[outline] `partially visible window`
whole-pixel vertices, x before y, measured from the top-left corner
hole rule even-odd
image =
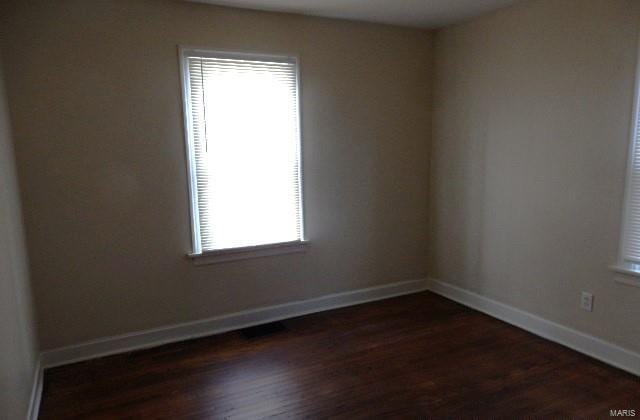
[[[269,245],[290,245],[304,242],[303,224],[298,93],[298,77],[297,60],[292,57],[270,56],[185,49],[181,51],[189,164],[193,239],[193,253],[197,255],[213,251],[224,251]]]
[[[621,247],[620,260],[614,269],[631,274],[636,274],[640,275],[640,77],[638,77],[634,94],[635,100],[633,115],[633,123],[631,131],[631,141],[629,150],[625,196],[622,239]]]

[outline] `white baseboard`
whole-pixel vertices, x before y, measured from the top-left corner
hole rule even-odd
[[[38,360],[35,368],[32,389],[29,405],[27,417],[28,420],[37,420],[39,413],[42,395],[43,385],[43,370],[40,358]]]
[[[558,343],[611,365],[636,375],[640,375],[640,354],[621,347],[601,339],[553,322],[478,294],[441,281],[430,279],[428,283],[428,289],[435,293],[472,308],[554,342]]]
[[[293,302],[228,314],[207,319],[105,338],[43,352],[41,356],[42,367],[48,368],[109,355],[131,351],[225,332],[312,313],[424,291],[427,287],[427,279],[420,279],[387,284],[375,287],[328,295],[307,300]]]

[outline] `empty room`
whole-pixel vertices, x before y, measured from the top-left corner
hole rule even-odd
[[[217,419],[640,418],[640,0],[0,0],[0,419]]]

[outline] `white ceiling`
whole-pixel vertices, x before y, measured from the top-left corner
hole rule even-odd
[[[435,28],[463,21],[489,11],[498,9],[522,0],[189,0],[206,3],[242,8],[295,13],[328,17],[428,28]]]

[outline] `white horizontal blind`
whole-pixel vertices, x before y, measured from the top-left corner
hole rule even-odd
[[[286,57],[252,56],[243,54],[184,51],[183,62],[189,142],[192,183],[192,212],[194,231],[194,253],[217,250],[303,240],[297,66],[296,59]]]
[[[634,123],[632,129],[632,135],[629,160],[628,177],[626,191],[626,201],[625,216],[623,238],[623,256],[624,262],[634,264],[640,264],[640,89],[636,88],[636,103],[634,109]],[[640,86],[640,80],[637,85]]]

